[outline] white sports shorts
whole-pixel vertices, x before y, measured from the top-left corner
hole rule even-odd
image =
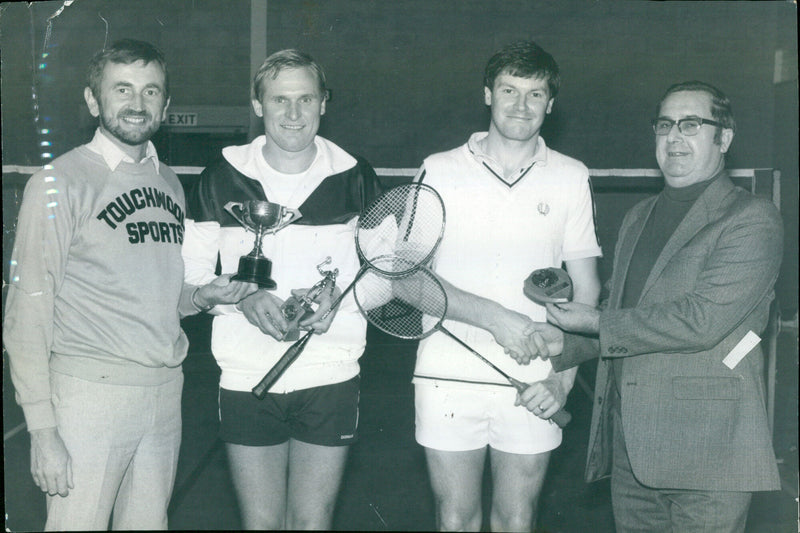
[[[517,391],[513,387],[486,385],[465,385],[448,382],[416,379],[415,383],[416,441],[423,446],[442,451],[466,451],[479,449],[488,446],[503,452],[521,454],[538,454],[558,448],[562,439],[562,430],[554,423],[539,418],[522,406],[514,406]]]

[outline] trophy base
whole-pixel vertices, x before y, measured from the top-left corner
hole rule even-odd
[[[241,256],[239,263],[238,272],[231,279],[238,281],[254,283],[258,284],[260,288],[264,288],[270,290],[277,288],[277,283],[270,278],[272,264],[270,260],[264,257]]]

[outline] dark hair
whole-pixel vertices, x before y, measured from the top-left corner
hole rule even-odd
[[[128,65],[142,60],[146,64],[156,62],[161,68],[164,73],[165,81],[165,97],[169,98],[169,78],[165,59],[161,51],[149,43],[132,39],[123,39],[115,42],[109,47],[97,52],[90,61],[87,74],[87,83],[96,99],[100,99],[100,88],[104,67],[109,63],[124,64]]]
[[[496,77],[502,73],[525,78],[542,78],[546,80],[548,85],[550,98],[554,98],[559,91],[561,80],[558,66],[553,57],[533,41],[520,41],[507,45],[491,57],[486,66],[484,77],[484,85],[492,91]]]
[[[656,116],[660,115],[662,105],[664,101],[670,94],[687,91],[696,92],[704,92],[710,96],[711,100],[711,118],[720,123],[724,126],[717,128],[714,139],[714,142],[718,144],[721,142],[721,134],[722,128],[733,130],[735,133],[736,129],[735,119],[733,115],[731,103],[727,96],[719,89],[707,83],[699,81],[688,81],[675,84],[669,87],[662,97],[656,109]]]
[[[303,68],[309,68],[316,76],[318,83],[319,92],[323,99],[327,98],[326,78],[322,67],[307,53],[294,49],[286,49],[274,53],[267,57],[253,78],[250,97],[260,102],[263,91],[263,81],[267,76],[274,80],[282,70],[286,69]]]

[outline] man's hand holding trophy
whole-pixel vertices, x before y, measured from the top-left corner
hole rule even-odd
[[[330,270],[323,270],[323,267],[331,262],[331,258],[327,257],[321,264],[317,265],[317,270],[323,278],[308,290],[298,289],[292,291],[292,296],[286,300],[281,309],[283,316],[289,324],[288,328],[283,338],[284,341],[296,341],[299,337],[300,328],[306,328],[310,325],[307,321],[319,312],[325,313],[334,299],[335,285],[338,269]],[[321,320],[325,323],[318,332],[327,331],[334,314],[330,314]],[[320,298],[325,298],[327,305],[321,305],[316,311],[311,304],[320,302]]]
[[[229,201],[223,208],[243,226],[256,234],[254,248],[250,253],[240,258],[237,274],[231,278],[235,280],[256,283],[261,289],[272,290],[277,288],[277,284],[271,277],[272,263],[261,251],[264,234],[273,234],[299,219],[302,215],[299,210],[282,206],[268,201],[249,201],[241,203]],[[277,331],[273,333],[267,325],[263,324],[262,330],[284,341],[294,341],[298,339],[300,329],[309,329],[312,325],[307,321],[320,311],[326,314],[335,295],[335,284],[339,269],[325,270],[321,269],[332,261],[330,257],[316,267],[323,278],[309,289],[294,289],[291,296],[281,305],[280,310],[283,320],[278,319],[267,311],[266,317],[272,327]],[[319,332],[327,331],[333,317],[333,313],[329,313],[320,321]],[[321,304],[318,309],[313,308],[315,303]]]

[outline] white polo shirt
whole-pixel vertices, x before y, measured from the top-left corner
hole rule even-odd
[[[601,251],[595,232],[593,204],[587,166],[578,161],[548,148],[539,136],[536,154],[530,164],[519,170],[510,183],[503,180],[501,167],[479,148],[478,141],[487,136],[487,131],[472,134],[467,144],[449,151],[432,155],[425,160],[417,178],[436,189],[443,198],[446,212],[445,232],[434,261],[435,272],[458,288],[495,301],[536,321],[546,321],[546,309],[529,300],[523,293],[523,281],[535,268],[560,267],[564,261],[601,256]],[[414,375],[507,384],[504,378],[444,334],[435,333],[420,342]],[[444,327],[512,376],[525,382],[542,380],[549,374],[552,364],[537,359],[524,367],[508,356],[487,330],[446,319]]]

